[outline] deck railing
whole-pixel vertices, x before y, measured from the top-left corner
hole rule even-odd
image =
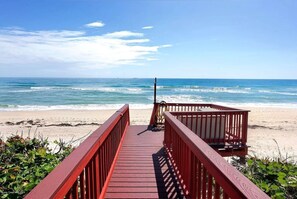
[[[155,126],[164,125],[165,119],[164,112],[168,111],[189,128],[197,135],[219,152],[223,156],[232,156],[234,155],[243,157],[247,154],[248,148],[246,144],[247,142],[248,116],[249,111],[223,106],[212,104],[188,104],[166,103],[155,103],[150,123],[151,126]]]
[[[179,120],[169,112],[164,112],[165,120],[164,146],[176,171],[178,179],[179,179],[185,192],[189,198],[265,198],[269,198],[265,193],[260,190],[257,186],[250,181],[232,166],[228,163],[219,154],[200,138],[197,136]]]
[[[59,165],[43,180],[25,197],[26,199],[55,198],[67,198],[72,199],[80,198],[84,199],[93,198],[103,198],[106,189],[106,185],[110,178],[115,163],[114,161],[118,153],[119,146],[121,145],[123,136],[129,124],[129,106],[125,105],[108,119],[104,124],[93,133],[77,148]]]
[[[207,143],[211,145],[225,145],[227,144],[231,146],[245,146],[247,141],[247,131],[248,111],[234,110],[221,110],[217,111],[209,111],[187,112],[170,112],[186,126]]]
[[[186,103],[188,104],[178,103],[171,103],[161,102],[159,103],[155,103],[150,121],[150,125],[153,125],[164,124],[165,118],[164,120],[164,115],[163,115],[165,111],[174,112],[194,112],[199,111],[203,109],[210,109],[208,108],[219,110],[240,110],[234,108],[228,107],[212,104],[198,104],[192,103],[194,104]]]

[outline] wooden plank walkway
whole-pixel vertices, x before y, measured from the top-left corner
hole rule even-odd
[[[164,131],[154,132],[147,130],[147,126],[138,125],[136,126],[129,126],[121,149],[116,163],[115,168],[108,186],[105,198],[184,198],[181,189],[168,159],[165,155],[163,147]]]

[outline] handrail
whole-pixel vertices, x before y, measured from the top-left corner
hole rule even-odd
[[[218,145],[225,145],[225,144],[241,146],[241,147],[246,148],[247,136],[247,132],[248,124],[247,126],[248,116],[249,111],[243,110],[213,110],[209,111],[187,112],[169,112],[174,116],[186,126],[202,139],[209,144]]]
[[[114,160],[117,155],[119,146],[121,145],[123,136],[130,122],[129,119],[129,105],[125,105],[115,113],[100,127],[96,130],[77,148],[61,163],[26,196],[25,199],[58,198],[103,198],[104,190],[114,165]]]
[[[206,143],[196,135],[188,128],[170,113],[165,111],[165,121],[164,144],[166,150],[170,158],[177,173],[184,190],[188,195],[189,198],[213,198],[269,198],[266,194],[231,165]]]
[[[202,111],[194,111],[188,112],[184,111],[186,112],[173,111],[169,111],[170,113],[175,114],[181,114],[185,113],[189,115],[195,115],[195,114],[203,112],[208,113],[219,113],[217,112],[222,113],[235,113],[240,112],[238,113],[243,112],[250,112],[247,110],[204,110]]]
[[[163,102],[165,103],[155,103],[154,106],[150,121],[150,125],[152,126],[153,125],[164,124],[164,119],[163,114],[165,111],[174,112],[188,112],[199,111],[200,109],[209,108],[215,109],[218,111],[226,111],[230,110],[235,111],[244,111],[246,110],[242,110],[225,106],[224,106],[208,103],[167,103]],[[202,110],[205,111],[210,111],[208,110]]]
[[[196,106],[204,107],[208,107],[219,110],[241,110],[236,108],[225,106],[209,103],[166,103],[167,106],[178,107],[198,107]],[[156,104],[158,104],[157,102]]]

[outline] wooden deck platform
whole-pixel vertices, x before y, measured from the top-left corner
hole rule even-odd
[[[115,168],[108,186],[105,198],[184,198],[183,194],[170,163],[166,156],[163,147],[164,131],[154,132],[147,130],[147,126],[140,125],[138,126],[129,126],[121,149],[116,163]]]

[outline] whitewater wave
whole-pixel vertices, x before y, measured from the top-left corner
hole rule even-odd
[[[257,92],[264,93],[273,94],[284,95],[297,96],[297,93],[285,92],[272,91],[268,90],[260,90]]]
[[[134,94],[140,94],[145,92],[140,88],[121,88],[105,87],[99,87],[97,88],[73,88],[74,90],[91,91],[97,91],[106,92],[117,93]]]
[[[27,93],[36,92],[39,90],[14,90],[10,91],[7,92],[11,93]]]
[[[62,91],[67,90],[71,90],[71,88],[69,87],[59,87],[52,86],[48,87],[30,87],[30,89],[18,90],[13,90],[8,92],[15,93],[24,93],[37,92],[41,92],[54,90],[58,91],[56,90]]]
[[[177,87],[175,86],[156,86],[157,89],[171,89]],[[149,86],[149,88],[153,89],[155,87],[153,86]]]
[[[70,90],[87,91],[95,91],[111,93],[115,93],[132,94],[141,94],[145,92],[146,91],[140,88],[123,88],[105,87],[31,87],[30,90],[26,89],[27,90],[20,90],[10,91],[8,92],[17,93],[22,93],[37,92],[41,92],[53,90],[64,91]]]
[[[121,108],[124,104],[84,104],[82,105],[55,105],[51,106],[39,105],[0,105],[0,111],[36,111],[55,110],[117,110]],[[129,104],[130,109],[150,109],[154,106],[151,104]]]
[[[243,103],[245,102],[241,103],[225,102],[211,102],[211,103],[220,105],[224,106],[233,107],[237,108],[236,107],[240,108],[241,107],[251,107],[268,108],[292,108],[297,109],[297,103]]]
[[[174,103],[194,103],[203,102],[202,98],[200,96],[186,95],[171,95],[173,96],[165,95],[158,95],[157,97],[157,101],[162,101]],[[153,100],[153,97],[150,97],[147,99],[152,100]]]
[[[25,93],[36,92],[40,92],[54,90],[62,90],[60,91],[70,89],[69,87],[30,87],[30,89],[18,90],[12,90],[7,92],[14,93]]]
[[[188,88],[184,88],[174,89],[175,92],[193,92],[210,93],[236,93],[247,94],[251,92],[247,91],[250,89],[241,90],[237,89],[232,89],[224,87],[216,87],[210,88],[194,87],[195,86]]]

